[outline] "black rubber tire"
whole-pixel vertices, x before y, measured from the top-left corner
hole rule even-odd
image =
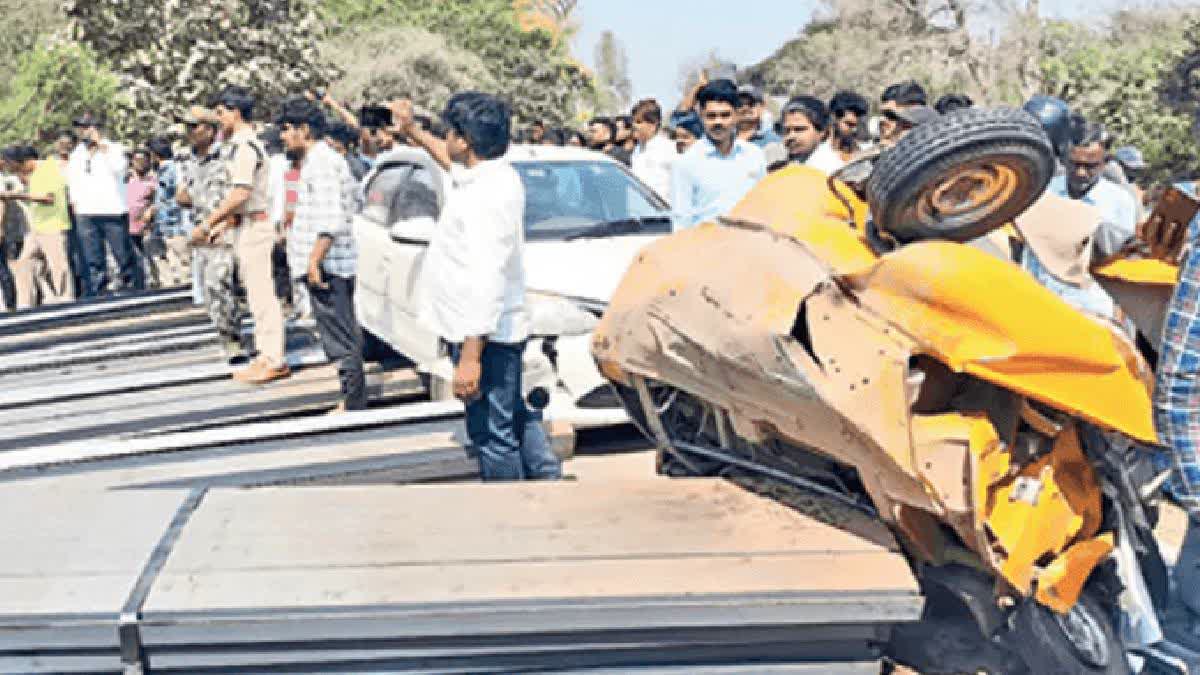
[[[958,111],[917,127],[881,156],[865,188],[874,223],[903,242],[936,239],[967,242],[1011,221],[1039,198],[1054,175],[1056,162],[1051,144],[1036,119],[1017,108],[971,108]],[[960,213],[941,213],[930,205],[929,195],[969,168],[978,168],[981,173],[1000,172],[1007,180],[996,180],[1012,187],[977,208]]]
[[[1083,657],[1067,636],[1054,612],[1030,598],[1018,609],[1013,621],[1013,630],[1008,634],[1009,644],[1025,661],[1031,673],[1057,673],[1085,675],[1131,675],[1121,642],[1117,636],[1111,613],[1105,609],[1107,605],[1099,600],[1097,588],[1089,585],[1083,592],[1073,611],[1078,611],[1091,626],[1094,633],[1094,643],[1104,655],[1102,662],[1092,662]]]

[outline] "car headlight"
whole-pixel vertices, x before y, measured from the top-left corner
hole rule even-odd
[[[584,309],[572,301],[559,296],[531,292],[527,294],[526,303],[530,321],[530,334],[538,336],[575,336],[589,334],[595,327],[599,319],[594,313]]]

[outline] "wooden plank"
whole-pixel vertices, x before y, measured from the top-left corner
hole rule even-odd
[[[221,608],[333,606],[373,603],[453,602],[540,598],[578,598],[782,592],[847,593],[917,593],[904,558],[888,549],[812,520],[721,480],[647,481],[605,483],[325,488],[212,493],[194,516],[148,600],[147,610],[191,610]]]

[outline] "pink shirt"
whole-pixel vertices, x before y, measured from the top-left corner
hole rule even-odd
[[[126,186],[126,195],[129,223],[129,232],[133,235],[141,234],[145,227],[139,220],[144,213],[151,205],[152,195],[157,185],[157,178],[153,172],[149,172],[144,176],[139,178],[136,174],[132,174]]]

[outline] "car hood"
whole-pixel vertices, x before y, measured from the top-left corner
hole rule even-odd
[[[611,298],[629,266],[644,247],[663,235],[632,235],[562,241],[529,241],[525,248],[526,287],[532,291],[605,303]]]

